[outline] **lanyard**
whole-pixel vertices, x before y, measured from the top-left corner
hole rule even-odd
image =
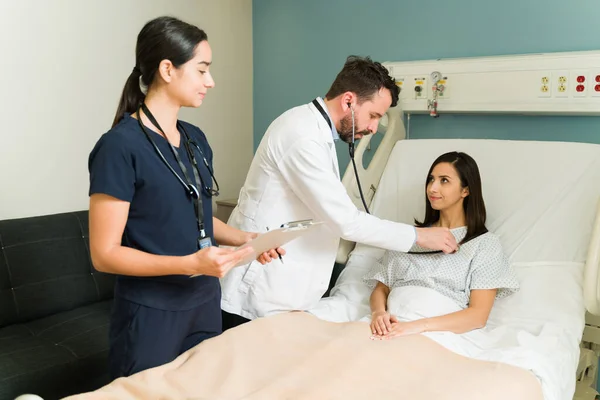
[[[168,144],[184,175],[185,182],[166,160],[149,133],[146,130],[141,120],[141,115],[138,108],[138,122],[141,128],[154,147],[160,157],[163,161],[184,187],[188,195],[192,198],[194,205],[194,209],[200,235],[199,240],[199,248],[210,247],[210,238],[207,238],[204,227],[204,217],[202,205],[202,199],[199,190],[202,184],[201,179],[199,175],[197,162],[192,150],[188,143],[190,141],[188,135],[183,126],[177,124],[179,130],[179,126],[183,132],[182,142],[190,160],[193,166],[192,169],[196,186],[191,182],[186,168],[182,161],[176,148],[167,140]],[[151,112],[143,102],[140,108],[146,115],[150,121],[160,132],[166,139],[166,135]]]
[[[327,123],[330,128],[331,130],[332,128],[333,130],[331,121],[327,114],[320,104],[317,99],[314,99],[312,102],[315,107],[316,107],[323,117]]]

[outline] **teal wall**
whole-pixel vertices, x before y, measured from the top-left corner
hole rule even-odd
[[[254,94],[254,142],[256,148],[269,123],[287,109],[310,101],[318,95],[324,95],[349,54],[368,55],[379,61],[399,61],[440,58],[587,50],[600,50],[600,0],[480,0],[368,0],[253,0]],[[410,138],[487,138],[600,142],[600,117],[461,116],[443,115],[437,119],[422,115],[412,115],[411,120]],[[338,142],[338,153],[342,174],[348,161],[347,147]]]

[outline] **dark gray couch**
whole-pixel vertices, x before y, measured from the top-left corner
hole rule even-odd
[[[90,260],[88,230],[88,213],[84,211],[62,214],[0,221],[0,400],[13,399],[20,394],[33,393],[50,400],[71,394],[92,390],[108,383],[108,336],[109,316],[113,293],[114,277],[94,270]]]

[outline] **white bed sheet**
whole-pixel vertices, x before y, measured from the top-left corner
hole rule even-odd
[[[594,144],[484,140],[436,140],[404,140],[397,143],[390,157],[371,208],[374,214],[387,219],[409,223],[416,217],[422,218],[424,210],[424,181],[429,167],[436,157],[448,151],[463,151],[474,157],[480,168],[488,217],[486,226],[498,235],[519,277],[521,289],[517,294],[496,302],[486,328],[475,335],[461,335],[463,347],[455,340],[445,344],[457,352],[470,353],[475,358],[506,362],[531,370],[541,380],[546,400],[571,400],[575,389],[575,373],[585,318],[582,290],[583,264],[585,260],[600,191],[600,146]],[[321,318],[338,322],[359,320],[370,313],[368,302],[370,291],[361,279],[376,259],[384,253],[382,249],[358,244],[352,253],[329,298],[324,298],[312,313]],[[443,345],[445,335],[436,335]]]

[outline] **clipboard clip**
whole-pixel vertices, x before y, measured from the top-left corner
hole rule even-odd
[[[314,224],[312,219],[307,219],[305,220],[301,220],[293,221],[286,223],[282,224],[280,228],[297,228],[306,227]]]

